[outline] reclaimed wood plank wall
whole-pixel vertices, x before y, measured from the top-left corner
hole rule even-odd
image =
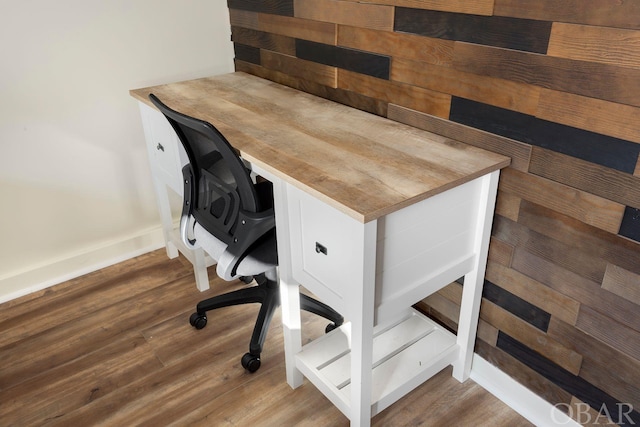
[[[237,69],[389,118],[510,156],[514,162],[501,176],[476,352],[553,404],[579,415],[579,405],[588,404],[596,414],[603,406],[618,421],[640,422],[640,103],[640,1],[579,0],[368,0],[228,0]],[[431,314],[454,329],[462,285],[455,283],[425,301]]]

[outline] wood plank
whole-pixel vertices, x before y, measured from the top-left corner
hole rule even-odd
[[[383,79],[389,79],[391,58],[387,56],[336,46],[324,44],[299,39],[295,41],[296,47],[296,56],[301,59],[307,60]]]
[[[581,303],[581,313],[587,307],[596,308],[601,311],[608,313],[611,319],[630,328],[637,328],[640,323],[640,312],[637,305],[601,288],[599,283],[593,282],[580,276],[549,261],[520,249],[516,247],[512,264],[514,269],[532,278]],[[607,330],[599,332],[603,334],[611,333]]]
[[[399,7],[405,7],[419,9],[424,9],[482,15],[492,15],[493,11],[493,4],[494,0],[375,0],[375,4],[384,4]],[[345,0],[343,1],[359,2],[363,0]]]
[[[488,262],[486,275],[487,279],[502,287],[506,290],[526,300],[556,317],[573,326],[577,319],[580,306],[579,302],[513,269],[501,265],[492,261]]]
[[[266,1],[262,0],[227,0],[228,7],[231,9],[236,9],[257,12],[289,16],[293,16],[294,8],[294,4],[293,0],[270,0]]]
[[[564,369],[577,375],[580,369],[582,359],[581,355],[567,348],[554,339],[550,338],[543,332],[498,306],[484,299],[481,306],[481,318],[486,322],[519,341],[530,349],[540,354]]]
[[[184,277],[179,279],[104,308],[98,315],[93,312],[78,318],[71,318],[65,323],[50,329],[45,333],[30,336],[7,346],[0,347],[0,353],[4,354],[3,363],[0,367],[0,384],[5,388],[9,388],[38,375],[42,372],[71,361],[86,354],[89,348],[99,349],[101,345],[121,333],[135,328],[150,318],[161,319],[174,316],[188,304],[193,303],[193,296],[179,292],[181,288],[194,287],[193,277]],[[113,319],[118,319],[118,328],[108,328]],[[74,342],[82,342],[82,346],[74,345]]]
[[[153,92],[168,105],[183,113],[212,123],[248,161],[284,179],[359,221],[367,222],[508,165],[508,158],[430,133],[278,85],[272,82],[242,73],[234,73],[225,75],[141,89],[131,92],[139,101],[148,102],[148,93]],[[409,86],[400,90],[411,102],[422,101]],[[372,80],[378,83],[383,81],[351,72],[354,84]],[[286,56],[286,61],[299,60]],[[273,55],[279,55],[273,52],[261,51]],[[341,69],[338,74],[350,72]]]
[[[535,115],[540,118],[591,131],[635,142],[640,144],[640,108],[553,90],[542,89],[540,93],[538,109]]]
[[[530,168],[531,173],[553,180],[625,205],[640,208],[640,178],[632,175],[579,159],[537,147],[533,147]]]
[[[391,70],[391,80],[410,84],[424,88],[453,95],[520,112],[526,114],[536,114],[538,102],[539,87],[491,77],[468,73],[447,67],[439,66],[430,66],[415,60],[394,57]]]
[[[494,15],[507,16],[531,19],[578,23],[598,26],[640,29],[640,22],[637,18],[640,14],[640,4],[633,1],[589,0],[564,0],[560,2],[556,0],[539,0],[535,2],[523,2],[519,0],[495,0]]]
[[[640,87],[637,83],[640,79],[640,70],[631,68],[599,63],[575,60],[494,47],[484,46],[470,43],[456,42],[454,50],[454,68],[471,73],[490,76],[525,83],[599,99],[640,107]]]
[[[389,31],[393,31],[394,9],[392,6],[375,4],[332,0],[294,0],[295,17],[312,20],[328,22],[359,27]]]
[[[592,384],[555,364],[506,334],[500,333],[498,340],[497,347],[503,350],[529,366],[534,370],[576,397],[586,402],[593,408],[601,408],[604,403],[612,412],[617,406],[618,402],[614,398]],[[640,413],[635,412],[632,417],[640,420]]]
[[[259,14],[259,30],[271,33],[328,44],[335,44],[337,33],[337,24],[310,20],[300,18],[266,14]]]
[[[86,287],[79,289],[75,286],[66,291],[60,291],[57,287],[49,290],[50,298],[47,306],[42,306],[42,300],[38,299],[1,311],[5,319],[0,324],[0,348],[19,342],[26,337],[33,324],[40,324],[40,330],[44,331],[61,327],[71,319],[91,315],[97,311],[110,306],[124,298],[134,298],[155,288],[157,280],[164,278],[168,281],[180,279],[193,280],[192,272],[186,268],[177,260],[168,260],[165,254],[156,254],[152,257],[147,256],[138,258],[137,272],[144,272],[142,278],[139,273],[134,274],[126,270],[116,270],[110,267],[98,276],[89,276],[99,279],[93,281],[87,280]],[[77,282],[71,281],[72,286]]]
[[[488,345],[481,341],[476,342],[476,352],[492,364],[498,367],[509,376],[522,384],[526,384],[527,388],[549,402],[554,402],[554,404],[565,403],[569,403],[571,399],[571,394],[538,373],[517,359],[500,349]]]
[[[634,359],[623,353],[616,348],[612,348],[596,338],[591,336],[576,328],[561,321],[557,318],[552,318],[549,329],[548,334],[566,346],[583,355],[583,367],[585,371],[580,373],[587,380],[599,386],[606,381],[596,382],[594,376],[607,376],[616,382],[622,382],[636,387],[640,382],[640,361]],[[615,396],[618,393],[606,386],[602,389]],[[602,371],[596,374],[594,365],[602,366]]]
[[[255,30],[260,30],[259,14],[255,12],[233,9],[229,9],[230,19],[230,23],[232,27],[245,28]]]
[[[381,116],[386,117],[387,107],[387,103],[374,98],[367,97],[355,92],[348,91],[337,88],[332,88],[309,81],[296,78],[273,70],[269,70],[263,67],[240,61],[236,61],[236,71],[241,71],[279,83],[327,99]]]
[[[640,31],[605,27],[570,24],[554,22],[549,43],[548,55],[586,61],[599,62],[628,67],[640,68]]]
[[[60,417],[87,404],[110,394],[145,376],[152,375],[160,369],[162,365],[142,336],[136,333],[125,333],[123,337],[69,363],[54,367],[13,387],[0,391],[0,418],[8,425],[36,425],[42,420]],[[64,390],[64,399],[60,399],[60,390]],[[27,402],[38,402],[31,405]]]
[[[450,120],[520,141],[621,171],[631,173],[635,166],[635,161],[640,152],[640,144],[541,119],[534,116],[464,98],[453,96],[451,103]]]
[[[602,282],[602,288],[622,297],[640,306],[640,285],[640,274],[636,274],[610,263],[607,266],[603,281]]]
[[[386,81],[343,70],[338,70],[338,87],[347,90],[361,93],[366,96],[379,99],[429,114],[444,118],[448,116],[451,96],[446,94],[434,91],[400,83]]]
[[[212,287],[219,289],[198,293],[192,281],[171,289],[161,276],[154,278],[155,288],[148,293],[156,298],[139,298],[136,305],[127,297],[115,303],[132,312],[141,312],[136,323],[128,316],[114,316],[110,308],[97,309],[95,325],[90,316],[68,318],[65,322],[96,331],[100,336],[97,341],[78,333],[63,334],[43,329],[40,323],[30,322],[24,339],[56,344],[35,349],[13,345],[9,353],[2,347],[3,366],[8,353],[12,361],[31,358],[31,350],[52,361],[35,375],[8,389],[0,390],[2,425],[128,425],[132,423],[148,425],[217,425],[221,422],[239,425],[316,425],[348,426],[348,420],[309,381],[295,391],[286,384],[279,313],[274,318],[265,350],[261,369],[255,374],[247,374],[239,365],[239,356],[245,352],[257,307],[238,306],[211,313],[209,327],[198,331],[188,325],[187,318],[197,300],[217,293],[221,287],[212,269]],[[461,413],[489,417],[493,426],[531,425],[521,417],[472,381],[461,384],[451,376],[451,368],[447,368],[372,420],[373,426],[384,426],[407,420],[416,425],[451,425]],[[25,297],[19,302],[0,304],[0,314],[26,303],[36,307],[62,306],[61,315],[73,306],[73,300],[61,296],[81,293],[88,287],[123,276],[136,275],[142,279],[147,275],[145,269],[137,270],[137,262],[146,263],[142,257],[104,270],[98,274],[76,279],[36,296]],[[322,335],[327,321],[303,312],[303,340]],[[157,250],[153,255],[176,267],[174,261],[167,260],[164,250]],[[59,347],[79,356],[71,359],[60,357]],[[224,284],[228,289],[243,286],[238,283]],[[187,263],[181,256],[177,262],[186,269]],[[106,334],[93,327],[98,326],[111,332]],[[424,407],[440,409],[425,412]],[[99,297],[88,305],[99,303]]]
[[[376,30],[359,27],[338,25],[337,45],[392,56],[396,59],[401,58],[414,59],[425,63],[444,66],[451,66],[453,59],[454,42],[452,41],[409,34]]]
[[[513,253],[514,248],[513,246],[491,236],[490,241],[488,261],[493,263],[508,267],[511,265],[511,260]]]
[[[484,16],[408,8],[396,7],[394,31],[411,33],[429,37],[433,37],[512,49],[538,53],[546,53],[551,27],[551,22],[494,16]]]
[[[523,201],[521,208],[519,222],[523,226],[571,246],[573,250],[587,253],[593,257],[600,258],[614,264],[622,267],[636,274],[640,274],[640,247],[635,243],[621,237],[590,226],[582,222],[535,204]],[[507,224],[503,221],[499,221],[499,228],[512,228],[514,224]]]
[[[269,50],[287,55],[295,56],[295,39],[290,37],[255,30],[246,28],[232,26],[232,41],[249,46]]]
[[[576,324],[577,328],[637,360],[640,360],[640,330],[640,323],[630,324],[629,326],[618,323],[613,319],[591,307],[582,306]],[[635,305],[635,312],[639,312],[637,304]],[[603,310],[599,306],[598,310]]]
[[[509,193],[521,198],[577,219],[583,222],[612,233],[618,232],[625,208],[622,204],[591,194],[586,191],[581,191],[569,186],[534,175],[520,172],[510,168],[502,172],[500,182],[500,191]]]
[[[522,199],[519,197],[513,194],[499,190],[498,193],[496,202],[495,213],[502,216],[510,219],[513,221],[517,221],[519,212],[520,204]]]
[[[337,68],[301,59],[291,56],[281,54],[274,52],[263,50],[261,53],[261,65],[267,68],[296,77],[303,79],[310,80],[319,84],[331,87],[337,87]]]
[[[512,161],[510,167],[518,170],[527,171],[529,167],[529,161],[531,153],[531,146],[514,140],[460,124],[438,117],[420,112],[413,109],[394,104],[389,104],[387,118],[441,135],[464,142],[468,144],[510,157]]]
[[[632,405],[634,408],[638,408],[640,404],[640,388],[638,383],[629,382],[628,378],[623,379],[616,375],[612,375],[609,366],[613,363],[609,363],[602,365],[597,363],[591,359],[585,358],[581,367],[580,376],[590,383],[606,392],[620,402]]]

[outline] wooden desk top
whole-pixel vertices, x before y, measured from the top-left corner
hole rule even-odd
[[[133,97],[151,106],[148,96],[152,92],[168,106],[185,114],[210,122],[223,134],[245,159],[319,198],[361,222],[368,222],[510,164],[509,158],[318,97],[246,73],[236,72],[228,74],[134,90],[130,92]]]

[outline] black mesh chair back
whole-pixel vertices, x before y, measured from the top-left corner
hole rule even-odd
[[[200,247],[216,259],[218,276],[226,280],[239,278],[248,284],[254,281],[258,285],[237,290],[200,301],[197,305],[197,311],[190,316],[190,324],[199,330],[206,326],[208,311],[239,304],[260,303],[260,308],[249,347],[249,351],[241,359],[242,367],[253,373],[260,367],[260,356],[272,316],[280,301],[277,273],[277,250],[272,185],[267,181],[255,185],[249,171],[224,136],[210,123],[188,116],[171,109],[151,93],[150,100],[165,116],[175,131],[186,152],[189,162],[182,170],[184,182],[183,209],[180,228],[182,240],[189,249]],[[344,323],[342,316],[329,307],[305,294],[301,294],[301,308],[324,317],[332,322],[327,328],[332,329]]]

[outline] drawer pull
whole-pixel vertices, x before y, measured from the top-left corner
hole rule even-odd
[[[326,247],[323,245],[317,242],[315,244],[315,249],[317,253],[321,253],[325,255],[327,255],[328,251]]]
[[[156,148],[159,152],[160,151],[164,152],[164,148],[162,144],[158,143]]]

